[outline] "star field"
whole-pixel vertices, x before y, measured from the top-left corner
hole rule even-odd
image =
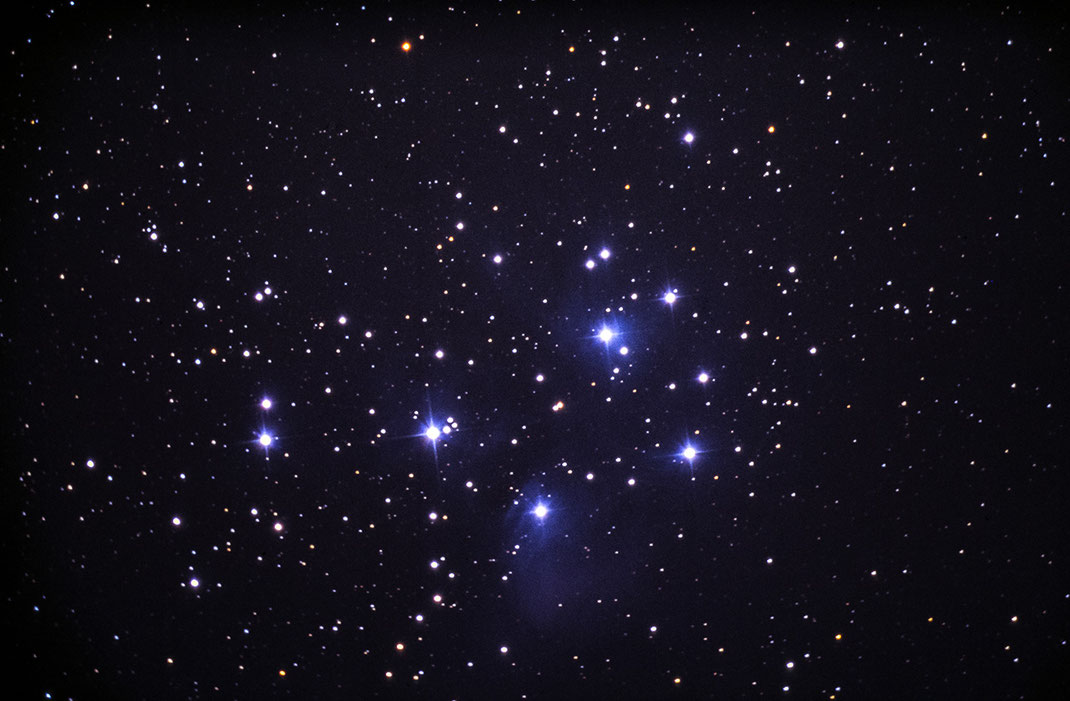
[[[118,12],[77,2],[31,8],[6,28],[2,152],[8,165],[0,331],[3,350],[8,511],[6,613],[26,698],[386,698],[499,699],[637,698],[1056,698],[1069,660],[1063,386],[1068,183],[1066,15],[1013,6],[998,10],[796,12],[784,8],[666,7],[656,13],[551,2],[425,7],[397,4],[185,11],[149,3]]]

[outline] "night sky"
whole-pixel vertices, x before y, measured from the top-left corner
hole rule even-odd
[[[1070,32],[1066,14],[1035,9],[796,11],[773,7],[656,7],[647,11],[512,1],[465,6],[377,5],[176,9],[144,3],[121,13],[80,2],[37,6],[5,19],[0,143],[5,179],[0,317],[3,377],[5,636],[17,645],[10,682],[28,699],[429,698],[439,699],[702,698],[886,699],[1059,698],[1070,663],[1066,370]]]

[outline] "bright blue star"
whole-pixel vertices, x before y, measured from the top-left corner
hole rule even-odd
[[[262,446],[266,448],[270,446],[274,440],[272,436],[266,432],[263,432],[259,437],[259,442]]]
[[[532,512],[538,519],[543,520],[547,515],[549,510],[547,506],[540,502],[535,507]]]
[[[598,338],[604,343],[608,345],[611,341],[616,335],[616,333],[605,325],[601,329],[598,334]]]

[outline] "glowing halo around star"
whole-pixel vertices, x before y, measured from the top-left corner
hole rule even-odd
[[[274,439],[269,433],[265,432],[260,434],[258,441],[264,448],[270,447],[272,444]]]
[[[606,326],[603,326],[598,334],[598,338],[605,344],[609,344],[616,335],[614,331]]]
[[[699,453],[692,445],[688,444],[684,447],[684,449],[678,454],[689,462],[693,462]]]
[[[545,519],[549,512],[548,507],[544,504],[540,502],[535,507],[531,513],[541,520]]]
[[[432,442],[436,441],[441,436],[442,432],[438,427],[432,424],[428,426],[424,433],[425,436]]]

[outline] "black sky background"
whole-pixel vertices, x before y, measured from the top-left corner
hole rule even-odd
[[[2,346],[9,577],[3,601],[27,698],[1058,698],[1067,665],[1065,384],[1068,32],[1065,12],[1031,7],[798,12],[771,8],[676,6],[639,11],[554,3],[196,8],[147,5],[120,11],[81,4],[31,7],[4,28]],[[458,424],[432,445],[423,430]],[[607,345],[595,336],[604,323],[618,333]]]

